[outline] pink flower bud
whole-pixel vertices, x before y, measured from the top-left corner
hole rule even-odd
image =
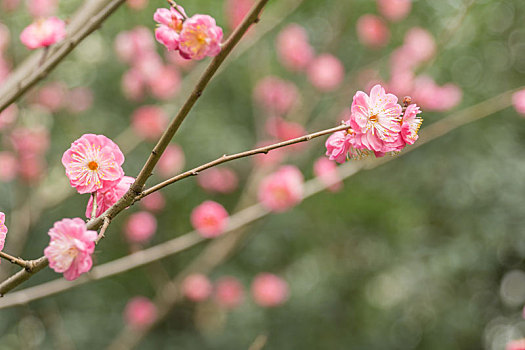
[[[143,243],[147,241],[152,237],[155,232],[157,228],[157,221],[153,215],[145,211],[141,211],[133,214],[127,219],[125,226],[125,233],[126,237],[130,242],[135,243]]]
[[[195,208],[194,209],[191,214],[191,223],[195,230],[204,237],[209,238],[213,238],[222,234],[228,225],[229,215],[223,206],[216,202],[207,200]]]
[[[314,51],[309,42],[306,30],[298,24],[290,24],[281,31],[278,36],[276,46],[279,59],[283,66],[292,71],[303,71],[311,62],[314,56]]]
[[[7,227],[5,225],[5,214],[2,212],[0,212],[0,251],[2,251],[4,247],[6,236],[6,235],[8,231]]]
[[[150,211],[155,212],[159,212],[163,210],[165,206],[166,202],[166,201],[162,193],[157,191],[143,198],[140,202],[143,208]]]
[[[285,280],[273,274],[267,273],[261,273],[256,276],[251,287],[252,296],[256,304],[263,307],[275,307],[281,305],[287,300],[289,292],[288,285]]]
[[[177,174],[182,170],[184,166],[185,160],[184,154],[180,146],[173,144],[169,144],[159,161],[156,168],[160,176],[164,178],[168,178],[173,176]]]
[[[344,67],[340,60],[334,56],[327,54],[319,56],[311,62],[308,68],[308,78],[310,82],[314,87],[323,92],[329,92],[338,88],[342,83],[345,74]]]
[[[231,309],[235,308],[240,305],[243,301],[244,288],[237,278],[230,276],[224,276],[217,280],[215,286],[215,293],[214,298],[217,303],[221,306],[227,309]]]
[[[326,186],[328,186],[328,189],[333,192],[341,191],[343,184],[338,173],[336,164],[332,161],[325,157],[320,157],[315,161],[314,166],[314,173],[317,178]]]
[[[196,302],[200,302],[204,301],[209,298],[212,292],[213,288],[211,283],[205,275],[201,274],[193,274],[188,276],[183,280],[181,288],[184,296],[190,300]]]
[[[129,189],[135,180],[133,177],[125,176],[124,175],[117,185],[108,189],[101,190],[97,191],[97,208],[95,216],[97,217],[104,213],[108,209],[118,201]],[[92,211],[93,207],[93,198],[94,197],[90,196],[86,210],[85,214],[87,218],[91,218]]]
[[[514,107],[519,114],[525,115],[525,89],[523,89],[513,94],[512,98],[512,102]]]
[[[134,131],[139,136],[151,141],[156,141],[161,136],[168,124],[168,116],[160,107],[154,106],[144,106],[135,110],[131,118],[132,120],[131,124]]]
[[[121,166],[124,161],[124,156],[117,145],[108,138],[103,135],[86,134],[71,144],[71,147],[63,154],[62,163],[66,170],[66,174],[69,179],[71,186],[75,188],[80,193],[90,193],[100,190],[104,191],[118,184],[124,175],[123,170]]]
[[[377,0],[378,9],[382,16],[393,22],[397,22],[402,20],[409,14],[411,10],[412,0]]]
[[[284,212],[302,201],[304,179],[298,168],[294,166],[284,166],[274,173],[269,175],[263,179],[259,187],[258,194],[258,198],[262,205],[268,209],[277,212]]]
[[[222,29],[216,25],[215,19],[207,15],[203,15],[197,14],[186,20],[185,19],[179,39],[179,50],[182,56],[192,59],[199,60],[207,56],[217,56],[221,49],[221,42],[223,35]]]
[[[27,27],[23,30],[20,36],[20,40],[28,49],[35,49],[52,45],[64,39],[66,36],[65,22],[55,17],[51,17],[45,20],[38,20]]]
[[[238,179],[236,173],[231,169],[227,167],[214,167],[204,171],[197,176],[197,181],[200,186],[206,191],[212,193],[221,193],[225,194],[233,192],[237,187],[238,183]]]
[[[296,86],[292,83],[273,76],[269,76],[264,78],[257,83],[254,90],[254,98],[257,103],[268,112],[272,114],[274,113],[280,115],[287,114],[296,104],[299,98],[299,94]]]
[[[55,14],[57,10],[58,6],[58,0],[27,0],[26,5],[27,3],[27,8],[32,17],[37,18],[43,18],[48,17]]]
[[[357,33],[359,41],[364,45],[373,48],[379,48],[383,47],[388,44],[390,37],[390,32],[388,28],[382,20],[378,17],[373,15],[368,14],[360,17],[357,22]]]
[[[127,304],[124,311],[124,319],[127,325],[134,329],[142,329],[154,323],[157,317],[157,311],[156,307],[148,298],[139,296],[131,299]]]
[[[77,278],[83,273],[88,272],[92,266],[92,260],[91,256],[94,251],[97,232],[93,231],[87,230],[85,222],[78,217],[73,219],[63,219],[55,223],[48,233],[51,238],[49,245],[43,252],[49,261],[49,267],[58,273],[63,273],[66,280],[73,280]]]

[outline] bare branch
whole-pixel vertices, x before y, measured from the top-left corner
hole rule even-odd
[[[0,250],[0,258],[7,260],[12,263],[21,266],[22,268],[26,268],[29,266],[27,261],[26,261],[23,259],[12,256],[4,252],[1,252]]]

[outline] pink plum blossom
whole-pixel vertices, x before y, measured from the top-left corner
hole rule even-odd
[[[364,45],[373,48],[380,48],[385,46],[388,42],[390,38],[390,32],[388,28],[382,20],[378,17],[370,14],[367,14],[360,17],[357,22],[357,33],[359,41]]]
[[[216,202],[208,200],[204,202],[195,208],[193,210],[191,214],[191,223],[195,230],[205,238],[213,238],[222,234],[225,230],[229,221],[229,215],[223,206]]]
[[[260,106],[268,112],[280,115],[287,114],[297,103],[299,99],[299,93],[297,87],[292,82],[286,81],[274,76],[269,76],[264,78],[257,83],[254,89],[254,99]]]
[[[37,18],[43,18],[48,17],[55,14],[57,10],[58,6],[58,0],[27,0],[26,2],[28,10],[32,17]]]
[[[225,13],[227,19],[228,25],[231,29],[235,29],[242,21],[249,12],[252,7],[254,3],[254,0],[227,0],[224,7]]]
[[[379,85],[376,85],[371,89],[370,96],[359,90],[354,97],[351,108],[352,114],[350,121],[350,125],[356,134],[355,138],[357,148],[364,148],[378,152],[383,152],[384,142],[395,142],[401,130],[401,116],[402,108],[397,102],[397,97],[391,94],[386,94],[384,88]]]
[[[168,178],[173,176],[180,172],[183,168],[185,163],[185,157],[183,151],[181,147],[175,144],[169,144],[159,161],[156,167],[160,176],[164,178]]]
[[[207,15],[203,15],[197,14],[186,20],[185,19],[179,39],[179,51],[183,57],[198,60],[202,59],[207,56],[211,56],[212,57],[218,55],[221,49],[221,42],[223,35],[222,29],[216,25],[215,19]]]
[[[131,123],[133,129],[136,134],[148,140],[153,141],[157,140],[162,134],[168,123],[168,116],[160,107],[149,105],[140,107],[133,112]]]
[[[525,338],[523,339],[515,340],[510,342],[507,344],[505,349],[508,350],[525,350]]]
[[[233,192],[237,188],[238,184],[238,179],[236,173],[231,169],[227,167],[214,167],[204,171],[197,176],[197,181],[199,185],[206,191],[212,193],[220,193],[225,194]]]
[[[118,201],[129,189],[135,180],[133,177],[123,176],[119,183],[113,187],[108,188],[97,191],[97,207],[95,216],[98,217]],[[93,198],[94,197],[90,196],[86,210],[86,217],[91,218],[93,207]]]
[[[55,17],[51,17],[44,20],[40,19],[30,25],[23,30],[20,37],[21,42],[29,49],[35,49],[52,45],[64,39],[66,35],[65,22]]]
[[[378,9],[381,14],[382,15],[389,20],[393,22],[397,22],[402,20],[410,13],[413,0],[377,0]]]
[[[162,193],[157,191],[158,192],[154,192],[147,196],[143,198],[140,202],[143,208],[152,212],[159,212],[163,210],[165,206],[166,202],[166,201]]]
[[[55,223],[48,233],[51,238],[49,245],[45,248],[44,253],[49,262],[49,267],[58,273],[63,273],[66,280],[73,280],[77,278],[83,273],[88,272],[92,266],[92,260],[91,256],[94,251],[97,235],[96,231],[87,230],[85,222],[78,217],[73,219],[63,219]]]
[[[124,174],[123,170],[121,166],[124,161],[124,156],[117,145],[104,135],[85,134],[82,137],[72,143],[71,147],[63,154],[62,163],[66,169],[66,173],[72,187],[76,188],[79,193],[89,193],[101,190],[106,190],[118,184]]]
[[[151,300],[145,297],[139,296],[131,299],[127,304],[124,311],[124,319],[127,325],[134,329],[142,329],[151,325],[156,320],[157,316],[157,311],[156,307]]]
[[[354,142],[351,136],[352,134],[347,131],[342,130],[334,133],[326,140],[325,146],[327,149],[326,156],[328,156],[330,160],[334,160],[339,163],[343,163],[347,160],[347,155],[350,149]]]
[[[183,28],[183,23],[185,19],[186,15],[183,8],[180,6],[175,7],[177,8],[171,7],[169,9],[163,8],[157,9],[153,17],[155,21],[159,24],[155,32],[155,36],[158,42],[164,45],[170,51],[178,50],[179,48],[180,35]]]
[[[144,211],[143,211],[132,214],[126,221],[124,230],[126,237],[130,242],[135,243],[143,243],[147,241],[152,237],[155,232],[157,228],[157,221],[155,217],[151,214]]]
[[[513,94],[512,98],[512,102],[514,107],[519,114],[525,115],[525,89],[523,89]]]
[[[18,162],[17,157],[13,154],[7,151],[2,151],[4,152],[0,152],[0,182],[9,182],[13,180],[16,176],[18,171]]]
[[[314,59],[308,67],[308,78],[311,84],[320,91],[325,92],[329,92],[338,88],[342,82],[345,74],[344,67],[340,60],[334,56],[329,54],[323,54]]]
[[[284,303],[288,297],[289,291],[287,282],[278,276],[268,273],[259,273],[252,282],[251,288],[252,296],[256,304],[263,307],[275,307]]]
[[[142,26],[138,26],[128,31],[120,32],[115,39],[114,47],[118,57],[122,62],[129,63],[133,63],[137,58],[154,51],[155,49],[154,41],[151,32],[147,27]]]
[[[230,276],[224,276],[217,280],[215,284],[215,289],[214,298],[217,303],[221,306],[227,309],[232,309],[240,305],[243,301],[244,288],[237,278]]]
[[[278,57],[282,65],[286,68],[292,71],[304,71],[314,58],[314,51],[309,42],[306,30],[301,26],[297,24],[291,24],[282,29],[278,36],[276,45]]]
[[[264,207],[275,212],[284,212],[302,201],[304,188],[303,189],[304,180],[303,175],[296,166],[283,166],[273,173],[265,177],[260,184],[258,192],[258,198]]]
[[[338,173],[336,164],[325,157],[320,157],[315,161],[314,166],[314,173],[317,178],[332,192],[336,192],[342,189],[343,184]]]
[[[5,225],[5,214],[2,212],[0,212],[0,251],[2,251],[4,247],[6,237],[8,230],[6,226]]]
[[[423,120],[416,115],[421,112],[418,106],[414,104],[410,104],[406,109],[402,119],[401,132],[402,137],[404,141],[408,144],[413,144],[418,138],[418,132]]]
[[[210,297],[213,291],[213,287],[209,279],[205,275],[201,274],[191,274],[184,279],[181,287],[183,295],[190,300],[196,302],[200,302],[204,301]]]

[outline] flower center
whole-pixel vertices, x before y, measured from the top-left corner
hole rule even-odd
[[[201,45],[206,43],[206,36],[203,32],[197,34],[196,38],[199,44],[201,44]]]
[[[369,117],[371,118],[369,118],[371,122],[375,123],[378,122],[378,115],[376,114],[373,115]]]
[[[98,164],[96,161],[90,161],[88,164],[88,168],[93,171],[97,170],[99,165]]]

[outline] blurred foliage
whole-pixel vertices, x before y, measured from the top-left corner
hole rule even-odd
[[[240,278],[247,290],[254,275],[264,270],[283,275],[291,286],[291,298],[283,307],[262,310],[247,297],[241,307],[225,315],[208,304],[182,303],[141,342],[140,349],[247,349],[258,335],[268,335],[267,349],[503,349],[507,341],[525,336],[521,309],[525,301],[524,180],[525,124],[511,108],[460,129],[374,170],[363,171],[346,181],[343,192],[318,194],[287,213],[269,216],[251,225],[249,237],[232,257],[212,273],[212,279],[228,274]],[[379,50],[365,49],[356,39],[355,22],[364,13],[377,13],[375,1],[305,1],[292,14],[215,78],[174,139],[184,148],[188,168],[226,153],[250,149],[259,139],[261,114],[252,103],[253,84],[270,73],[296,82],[303,96],[302,117],[311,131],[336,124],[340,110],[333,107],[349,103],[358,86],[356,77],[362,67],[372,64],[388,79],[388,55],[402,43],[404,33],[415,25],[428,29],[440,43],[438,56],[423,69],[440,83],[455,82],[465,93],[458,110],[525,83],[525,1],[519,0],[440,1],[414,0],[412,14],[401,23],[388,25],[393,33],[389,46]],[[150,281],[150,268],[145,267],[19,307],[0,311],[0,349],[101,348],[109,344],[123,326],[122,309],[133,295],[155,296],[155,288]],[[127,102],[121,91],[120,78],[127,68],[116,59],[112,44],[117,33],[140,24],[153,28],[152,13],[160,3],[151,1],[147,8],[137,13],[124,6],[64,61],[47,80],[64,80],[69,87],[88,86],[95,92],[94,108],[73,117],[62,111],[52,116],[22,108],[22,123],[37,121],[50,127],[52,143],[47,159],[50,167],[61,169],[60,156],[73,140],[86,132],[103,133],[113,139],[128,125],[131,113],[140,104]],[[304,25],[317,52],[330,52],[343,60],[352,89],[319,97],[303,76],[285,71],[276,60],[274,44],[278,31],[291,21]],[[209,198],[219,201],[232,213],[241,194],[210,196],[198,187],[194,178],[164,190],[168,206],[158,217],[159,229],[151,244],[159,243],[191,230],[188,215],[195,206]],[[47,231],[57,219],[83,215],[87,196],[76,195],[46,211],[31,230],[23,257],[38,257],[48,241]],[[127,254],[130,249],[119,231],[132,208],[115,220],[95,256],[97,265]],[[10,28],[12,39],[10,54],[15,65],[28,54],[16,38],[31,18],[22,10],[9,15],[0,14],[0,20]],[[7,215],[30,190],[16,183],[0,185],[0,206]],[[188,13],[210,13],[224,26],[223,0],[181,1]],[[313,160],[323,154],[322,141],[312,141],[307,152],[291,159],[310,179]],[[145,142],[128,154],[124,167],[127,174],[136,175],[153,144]],[[176,275],[203,247],[197,247],[162,262],[170,275]],[[176,99],[162,106],[173,115],[192,85],[188,83]],[[243,159],[231,165],[243,179],[251,172],[252,161]],[[63,18],[74,12],[80,1],[60,1],[60,13]],[[24,288],[58,276],[48,269],[25,284]],[[425,125],[444,117],[447,113],[424,113]],[[273,1],[263,16],[278,18]],[[15,267],[2,263],[1,270],[15,271]],[[450,40],[439,41],[452,28]],[[193,69],[202,70],[208,60]],[[467,5],[466,16],[458,17]],[[152,99],[142,103],[161,104]]]

